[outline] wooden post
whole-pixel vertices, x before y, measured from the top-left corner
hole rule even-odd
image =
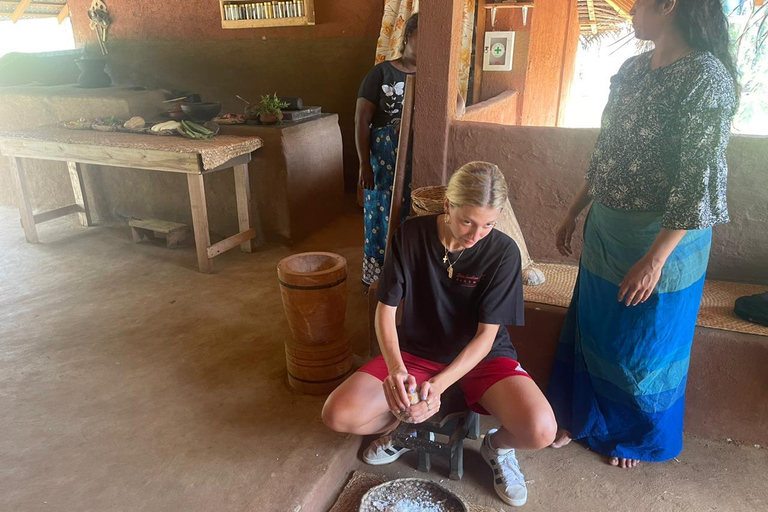
[[[199,271],[203,273],[211,273],[211,261],[208,256],[208,248],[210,245],[210,235],[209,231],[207,207],[205,198],[204,179],[204,174],[187,174],[192,216],[196,250],[198,258]]]
[[[84,226],[93,226],[88,203],[86,197],[84,183],[82,175],[82,170],[79,163],[68,161],[67,164],[70,179],[76,204],[84,210],[78,214],[80,224]]]
[[[415,75],[408,75],[406,80],[398,146],[393,188],[391,198],[385,258],[394,232],[401,223],[401,214],[409,152],[411,140],[411,132],[415,91]]]
[[[9,160],[14,185],[17,203],[20,213],[22,226],[24,230],[27,242],[32,243],[39,243],[38,233],[36,229],[32,206],[29,200],[29,196],[22,159],[14,157]]]
[[[475,58],[473,63],[474,71],[474,79],[472,93],[472,105],[481,102],[481,89],[482,81],[485,38],[486,26],[486,0],[477,0],[477,11],[475,25],[476,29],[475,40]],[[466,106],[470,106],[469,101]]]
[[[254,206],[251,193],[248,164],[239,164],[234,167],[236,197],[238,213],[239,229],[241,233],[255,228],[256,237],[241,244],[241,251],[249,253],[253,252],[255,248],[263,243],[263,236],[258,212]]]
[[[536,0],[536,6],[531,21],[531,30],[522,108],[522,124],[529,126],[557,126],[564,112],[568,91],[573,80],[579,33],[578,24],[578,6],[575,2],[564,5],[561,0]]]

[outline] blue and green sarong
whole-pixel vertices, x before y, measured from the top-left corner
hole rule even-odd
[[[620,284],[630,269],[648,250],[661,229],[662,213],[621,211],[594,202],[585,224],[583,249],[577,282],[561,335],[547,394],[555,412],[559,427],[569,430],[573,437],[597,452],[608,456],[649,461],[664,461],[676,457],[682,450],[684,399],[692,341],[703,289],[711,242],[711,228],[688,231],[665,263],[659,282],[647,301],[636,306],[626,306],[617,299]]]
[[[370,160],[374,176],[374,189],[363,191],[364,221],[364,232],[365,236],[362,279],[365,284],[370,285],[379,278],[385,254],[390,211],[399,137],[399,124],[391,124],[371,129]],[[401,222],[407,219],[411,206],[411,157],[407,159],[401,216]]]

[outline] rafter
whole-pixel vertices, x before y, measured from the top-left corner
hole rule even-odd
[[[632,6],[632,2],[627,0],[605,0],[609,5],[615,9],[618,14],[630,22],[633,17],[628,14]]]
[[[65,4],[59,13],[57,17],[57,20],[59,24],[63,23],[63,22],[69,15],[69,9],[68,4]]]
[[[32,0],[21,0],[13,13],[12,12],[11,19],[14,24],[19,20],[24,13],[27,8],[31,3]]]
[[[54,8],[54,7],[58,8],[62,8],[67,4],[63,3],[56,3],[38,2],[30,3],[30,7],[41,7]],[[19,5],[20,1],[13,1],[1,0],[0,5],[4,6],[8,6],[15,7]]]
[[[590,22],[591,31],[593,35],[597,35],[597,27],[595,13],[594,0],[587,0],[588,13]]]

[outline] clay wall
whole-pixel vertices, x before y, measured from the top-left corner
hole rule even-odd
[[[468,161],[483,160],[498,164],[508,181],[510,197],[532,258],[539,261],[576,263],[581,247],[580,233],[575,240],[574,258],[563,258],[554,247],[555,232],[583,178],[598,133],[597,129],[570,129],[543,127],[503,126],[497,124],[453,121],[448,138],[447,175]],[[714,228],[712,253],[708,272],[711,278],[768,284],[768,207],[764,195],[768,187],[768,137],[732,136],[727,155],[729,168],[728,199],[731,222]]]
[[[461,117],[461,121],[477,121],[509,125],[516,125],[516,114],[518,107],[519,95],[514,91],[506,91],[494,97],[471,106],[467,108],[465,113]]]

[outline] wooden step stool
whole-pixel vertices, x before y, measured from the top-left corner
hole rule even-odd
[[[131,219],[128,224],[131,228],[133,240],[136,244],[145,241],[151,241],[157,238],[165,238],[167,248],[171,249],[176,247],[182,243],[188,238],[189,232],[188,226],[184,224],[155,219]]]
[[[419,459],[418,471],[429,472],[431,469],[431,455],[435,454],[447,457],[450,463],[450,479],[459,480],[463,477],[463,442],[465,438],[478,439],[480,435],[479,415],[468,408],[463,394],[458,386],[454,385],[444,392],[441,398],[441,410],[426,421],[420,424],[401,423],[391,435],[395,445],[404,446],[417,452]],[[439,434],[450,436],[447,443],[430,440],[430,434]],[[409,435],[406,431],[414,428],[417,433],[416,437]]]

